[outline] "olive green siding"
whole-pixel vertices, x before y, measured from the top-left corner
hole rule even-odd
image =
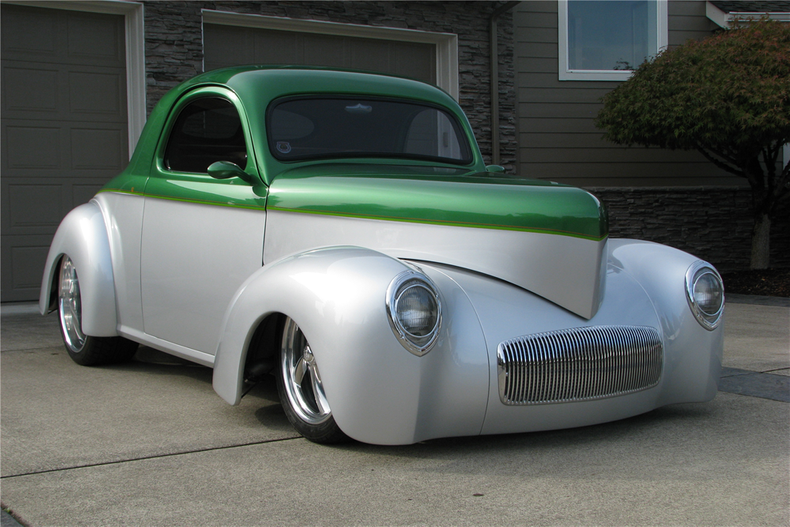
[[[741,180],[718,169],[696,152],[670,151],[653,148],[626,148],[601,140],[602,132],[594,126],[594,119],[600,107],[599,99],[620,84],[616,82],[590,81],[558,81],[558,18],[556,1],[521,2],[514,10],[516,49],[518,135],[519,139],[519,175],[556,181],[586,187],[646,187],[715,185],[720,186],[742,185]],[[669,45],[674,46],[709,35],[717,26],[706,17],[704,1],[681,1],[669,0]]]

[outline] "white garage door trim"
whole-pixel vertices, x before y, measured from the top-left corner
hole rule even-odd
[[[437,85],[446,91],[457,100],[459,95],[458,72],[458,38],[456,34],[371,26],[289,18],[227,12],[202,9],[203,24],[214,24],[262,29],[279,30],[348,37],[353,37],[428,44],[433,44],[436,48],[436,73]]]
[[[143,4],[129,1],[44,1],[32,0],[24,1],[2,0],[6,3],[34,7],[39,7],[124,16],[125,27],[128,137],[129,155],[131,157],[142,130],[146,121],[146,95],[144,41],[144,21]]]

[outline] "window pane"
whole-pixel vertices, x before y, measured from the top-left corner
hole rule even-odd
[[[275,157],[284,161],[306,159],[354,157],[380,157],[436,160],[458,164],[467,164],[472,161],[471,150],[457,121],[441,109],[407,101],[339,98],[310,98],[288,99],[276,104],[269,112],[267,125],[271,151]]]
[[[229,161],[235,163],[244,169],[247,163],[247,155],[243,132],[239,115],[232,103],[224,99],[214,98],[206,98],[194,102],[181,111],[171,133],[165,155],[165,166],[171,170],[196,173],[206,173],[209,165],[217,161]]]
[[[657,52],[657,1],[620,1],[570,0],[568,4],[568,70],[632,70],[639,66],[645,59]]]

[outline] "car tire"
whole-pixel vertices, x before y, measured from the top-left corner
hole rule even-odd
[[[97,337],[85,335],[82,329],[82,307],[80,287],[76,268],[68,256],[64,256],[61,263],[59,275],[58,311],[61,334],[67,351],[72,360],[81,365],[90,366],[123,362],[130,360],[138,348],[138,344],[122,337]]]
[[[335,421],[325,395],[317,363],[307,340],[298,325],[290,318],[286,318],[281,335],[280,356],[277,379],[279,397],[287,417],[295,429],[308,440],[323,444],[331,444],[348,440],[347,436],[341,431]]]

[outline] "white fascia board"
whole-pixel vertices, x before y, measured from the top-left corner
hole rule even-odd
[[[786,12],[724,12],[709,1],[706,4],[706,16],[720,27],[726,29],[731,27],[733,23],[739,20],[758,20],[767,16],[769,19],[781,22],[790,22],[790,13]]]

